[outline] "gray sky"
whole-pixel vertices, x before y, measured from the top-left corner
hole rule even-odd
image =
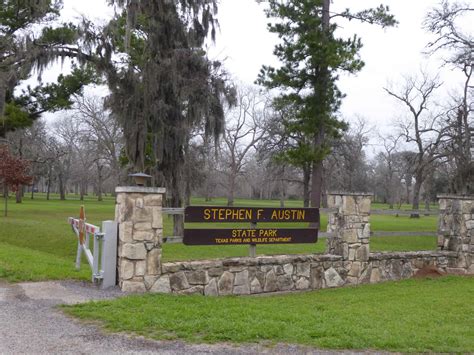
[[[432,37],[422,29],[422,22],[427,11],[438,4],[439,0],[366,0],[362,1],[344,0],[335,0],[332,6],[333,12],[349,7],[353,10],[378,6],[382,2],[389,6],[399,23],[397,27],[383,30],[377,26],[352,22],[340,22],[341,27],[339,31],[342,36],[350,36],[355,32],[361,37],[364,45],[360,54],[367,66],[356,76],[342,76],[339,85],[341,89],[348,96],[344,99],[341,112],[346,120],[352,121],[356,115],[362,116],[378,129],[387,132],[398,112],[396,103],[381,89],[390,82],[401,81],[401,75],[415,74],[421,67],[433,73],[441,71],[441,78],[446,84],[443,89],[444,95],[459,86],[461,75],[457,72],[453,72],[448,68],[440,68],[442,62],[436,57],[428,57],[422,54],[426,45]],[[230,73],[238,80],[245,83],[254,83],[262,64],[279,65],[272,53],[274,46],[278,39],[267,31],[266,26],[267,20],[263,12],[263,5],[257,4],[255,0],[221,0],[218,16],[221,28],[218,34],[216,45],[209,45],[210,58],[225,60],[225,64]],[[112,13],[112,9],[106,6],[105,0],[64,0],[64,16],[68,19],[72,19],[80,14],[85,14],[100,21]]]

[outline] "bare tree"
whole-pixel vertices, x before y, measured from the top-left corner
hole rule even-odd
[[[428,44],[428,53],[446,52],[445,64],[461,70],[464,75],[464,81],[460,92],[453,95],[452,102],[446,116],[449,138],[445,145],[446,153],[451,157],[450,161],[454,163],[454,170],[451,176],[450,190],[455,193],[472,193],[474,189],[474,165],[471,154],[471,138],[472,114],[474,107],[472,78],[474,62],[474,38],[471,32],[463,31],[460,23],[469,14],[474,13],[474,7],[462,2],[443,0],[438,6],[434,8],[427,14],[424,24],[425,28],[436,35],[436,39]]]
[[[398,145],[401,136],[394,136],[390,135],[386,137],[379,136],[382,143],[383,149],[378,155],[378,160],[380,165],[379,172],[381,176],[381,186],[385,193],[390,210],[394,208],[394,204],[399,196],[400,177],[399,164],[396,163],[400,155],[397,155]]]
[[[418,210],[419,206],[421,186],[427,175],[428,169],[434,161],[440,157],[440,147],[445,137],[445,129],[439,125],[440,114],[434,110],[434,104],[430,101],[433,97],[434,92],[442,85],[437,78],[430,78],[426,73],[422,72],[420,77],[406,77],[403,84],[398,89],[384,88],[387,93],[399,101],[406,110],[407,116],[400,121],[401,135],[405,138],[406,142],[414,144],[416,154],[411,162],[413,167],[415,182],[413,193],[413,202],[412,206],[413,210]],[[418,213],[414,213],[411,217],[418,217]]]
[[[430,10],[425,19],[424,24],[424,28],[436,35],[436,39],[428,43],[428,49],[430,53],[442,50],[446,50],[453,54],[446,61],[447,63],[456,64],[463,66],[466,64],[472,66],[474,50],[474,40],[472,32],[463,30],[460,23],[469,14],[474,13],[474,7],[462,1],[458,1],[442,0],[438,6]]]
[[[259,152],[275,163],[279,166],[288,168],[293,173],[291,177],[284,178],[285,183],[295,183],[303,186],[303,194],[304,207],[309,207],[310,203],[311,186],[312,164],[304,154],[297,155],[287,152],[295,150],[298,147],[308,146],[312,141],[306,136],[300,132],[293,132],[289,133],[286,129],[285,126],[289,120],[288,117],[293,117],[295,110],[291,107],[285,107],[280,109],[272,115],[267,123],[268,134],[264,138],[259,145]],[[295,173],[293,167],[300,171]]]
[[[83,185],[87,178],[87,171],[89,167],[89,154],[81,154],[82,142],[82,129],[81,122],[70,115],[65,114],[53,123],[52,127],[56,135],[51,137],[47,145],[51,156],[55,156],[55,152],[61,151],[61,155],[53,162],[57,175],[60,198],[62,200],[66,200],[66,191],[70,178],[74,181],[80,180]],[[83,198],[83,193],[81,193],[81,201]]]
[[[29,127],[8,133],[8,139],[12,148],[16,151],[18,155],[23,157],[30,162],[30,169],[32,177],[31,198],[33,200],[35,190],[41,180],[44,180],[46,184],[47,199],[49,199],[53,181],[59,180],[57,176],[59,174],[61,179],[61,172],[64,168],[60,165],[64,163],[64,157],[67,152],[66,147],[54,137],[50,135],[46,126],[45,122],[41,120],[37,120]],[[17,203],[21,199],[21,195],[17,190]]]
[[[324,163],[325,169],[325,177],[322,181],[326,181],[325,189],[334,190],[357,191],[369,191],[370,185],[368,177],[369,169],[364,149],[367,145],[369,140],[369,134],[374,128],[368,127],[366,121],[361,117],[357,117],[357,120],[350,125],[348,131],[344,133],[341,139],[333,143],[332,151],[326,159]]]
[[[113,178],[115,186],[124,179],[121,175],[120,160],[120,152],[123,147],[123,137],[122,130],[118,122],[104,106],[103,99],[92,96],[85,96],[77,103],[76,118],[82,122],[81,135],[94,156],[93,163],[96,169],[96,190],[99,202],[102,200],[103,184],[106,179]]]
[[[223,143],[221,147],[221,155],[223,159],[223,167],[222,171],[225,175],[228,192],[228,206],[233,206],[236,187],[237,179],[243,172],[251,152],[256,149],[256,146],[264,136],[266,132],[266,123],[270,114],[270,100],[264,95],[258,92],[256,88],[248,87],[238,89],[237,106],[227,111],[227,122],[223,138]]]

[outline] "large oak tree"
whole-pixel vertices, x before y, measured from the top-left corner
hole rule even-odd
[[[85,22],[84,30],[93,50],[83,55],[84,59],[95,64],[97,69],[105,76],[110,92],[107,102],[112,112],[123,127],[126,154],[132,170],[149,172],[153,177],[153,185],[166,186],[168,203],[176,207],[182,206],[184,194],[184,168],[192,131],[199,127],[206,135],[216,138],[222,133],[224,125],[223,98],[233,101],[233,90],[226,85],[226,78],[220,62],[209,60],[203,47],[207,36],[214,38],[217,24],[215,17],[217,10],[217,0],[184,0],[180,1],[158,0],[117,0],[110,2],[122,9],[103,30],[95,28],[92,23]],[[179,230],[175,230],[175,235],[181,235]],[[175,215],[175,220],[183,217]]]

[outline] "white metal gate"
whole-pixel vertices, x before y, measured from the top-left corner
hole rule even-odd
[[[84,206],[81,206],[80,215],[79,219],[69,217],[68,221],[72,228],[78,238],[78,243],[76,259],[76,268],[80,269],[83,252],[92,270],[92,281],[99,284],[102,289],[115,286],[116,282],[117,248],[117,223],[114,221],[104,221],[102,224],[102,232],[100,227],[87,223],[85,217]],[[93,247],[91,252],[90,245],[90,239],[92,235],[93,241]]]

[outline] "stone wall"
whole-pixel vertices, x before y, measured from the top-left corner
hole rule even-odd
[[[474,210],[474,199],[449,197],[440,200],[440,251],[432,251],[397,253],[370,253],[370,216],[371,194],[329,194],[328,201],[330,212],[328,218],[328,231],[333,235],[327,238],[327,254],[267,256],[223,259],[219,260],[161,263],[161,238],[162,234],[161,209],[161,192],[156,191],[148,198],[135,190],[117,195],[117,213],[120,224],[119,261],[119,279],[122,290],[137,292],[145,291],[182,294],[225,295],[243,295],[298,290],[311,290],[410,278],[422,270],[434,270],[441,273],[474,274],[473,260]]]
[[[270,292],[296,290],[303,290],[341,286],[345,283],[340,275],[345,275],[344,264],[341,257],[332,255],[307,255],[293,256],[285,255],[283,256],[264,256],[253,258],[233,258],[220,260],[164,263],[162,267],[162,275],[160,279],[160,287],[152,290],[160,292],[170,292],[183,294],[198,293],[206,295],[232,295],[254,294]]]
[[[367,278],[366,282],[375,283],[383,281],[396,280],[410,278],[421,272],[427,272],[428,274],[435,272],[442,274],[452,273],[450,265],[456,262],[457,256],[455,252],[445,251],[435,252],[437,251],[420,251],[418,252],[388,253],[374,253],[370,254],[368,268],[366,272]]]
[[[239,295],[265,293],[281,291],[292,291],[313,290],[357,284],[376,283],[383,281],[398,280],[412,277],[420,270],[428,268],[447,273],[451,272],[449,265],[456,262],[457,258],[456,253],[443,251],[439,252],[421,251],[423,252],[391,253],[371,253],[367,263],[344,261],[341,256],[331,255],[299,255],[265,256],[253,258],[235,258],[219,260],[166,263],[162,264],[162,274],[151,291],[158,292],[183,294],[226,295]],[[358,270],[357,276],[353,276],[354,270]]]

